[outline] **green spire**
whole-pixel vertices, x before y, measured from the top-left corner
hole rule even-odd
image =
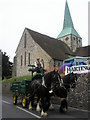
[[[57,39],[58,39],[67,35],[72,34],[80,38],[82,38],[80,36],[74,28],[73,22],[71,16],[70,11],[68,5],[67,0],[66,0],[65,11],[64,15],[64,19],[63,28],[61,32],[58,36]]]
[[[68,5],[67,0],[66,1],[65,9],[64,20],[63,29],[71,27],[72,28],[74,28],[71,16],[70,11]]]

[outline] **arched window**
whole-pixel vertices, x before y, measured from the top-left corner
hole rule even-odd
[[[78,46],[78,38],[76,36],[76,43]]]
[[[68,41],[69,39],[69,37],[66,37],[65,40]]]
[[[30,66],[30,53],[28,53],[28,63]]]
[[[26,64],[26,51],[25,53],[24,64],[25,66]]]
[[[75,37],[73,37],[73,40],[75,40]]]
[[[21,67],[23,64],[23,56],[21,54]]]
[[[79,38],[79,42],[80,44],[80,40]]]
[[[24,48],[26,48],[26,34],[25,32],[24,39]]]

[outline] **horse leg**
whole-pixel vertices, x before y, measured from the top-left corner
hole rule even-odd
[[[52,110],[54,110],[54,106],[52,104],[50,100],[50,105],[49,109]]]
[[[29,110],[32,110],[32,107],[31,102],[30,100],[29,106]]]
[[[59,110],[61,111],[59,112],[67,112],[68,107],[67,106],[67,102],[66,98],[61,98],[61,105]]]
[[[36,109],[37,112],[40,112],[41,109],[40,108],[39,101],[40,103],[40,97],[38,96]]]
[[[29,98],[29,110],[32,110],[34,101],[34,96],[33,96]]]
[[[41,116],[43,117],[47,117],[47,113],[45,111],[44,99],[42,97],[41,101],[42,107]]]

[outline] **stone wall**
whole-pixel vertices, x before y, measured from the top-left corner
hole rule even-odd
[[[89,110],[90,112],[90,74],[81,74],[83,75],[78,75],[78,79],[76,84],[77,84],[75,89],[70,90],[70,92],[68,94],[68,106],[71,107],[84,110]],[[52,100],[52,103],[60,105],[60,99],[57,97],[52,97],[51,102]]]
[[[14,71],[13,75],[19,76],[23,76],[31,74],[30,73],[28,70],[28,65],[31,64],[35,64],[35,63],[38,57],[39,58],[41,59],[39,60],[43,59],[44,61],[45,67],[47,68],[51,67],[49,66],[51,62],[52,66],[53,66],[54,62],[50,56],[36,43],[30,34],[27,30],[26,28],[23,33],[20,41],[16,51],[16,54],[15,58],[16,58],[14,62],[15,66],[14,64],[15,67],[13,69],[13,73]],[[25,38],[26,39],[26,43],[25,40]],[[30,61],[29,59],[30,57]],[[21,62],[22,60],[22,64]],[[26,35],[26,38],[25,37]]]
[[[90,77],[89,79],[90,75],[88,74],[80,74],[82,75],[78,75],[78,79],[76,84],[77,84],[75,89],[71,90],[68,94],[68,102],[69,106],[75,107],[76,108],[88,110],[89,106],[89,102],[90,90]]]

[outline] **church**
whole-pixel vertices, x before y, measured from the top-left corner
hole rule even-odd
[[[28,28],[25,28],[22,35],[19,43],[16,50],[16,54],[14,58],[13,75],[14,76],[21,76],[30,75],[30,72],[28,70],[28,65],[32,64],[32,65],[36,63],[37,58],[44,61],[44,65],[46,70],[51,71],[56,65],[56,67],[60,67],[62,65],[63,61],[64,60],[75,54],[76,56],[77,52],[76,54],[77,49],[82,48],[82,39],[76,30],[75,30],[73,22],[71,16],[69,8],[67,1],[66,0],[64,16],[63,28],[59,35],[58,35],[56,39],[43,34],[37,32]]]
[[[62,30],[58,36],[57,39],[62,41],[67,44],[72,51],[75,52],[77,48],[82,47],[82,39],[78,33],[75,29],[73,23],[70,12],[68,5],[67,0],[66,1],[65,9],[64,18],[63,29]]]

